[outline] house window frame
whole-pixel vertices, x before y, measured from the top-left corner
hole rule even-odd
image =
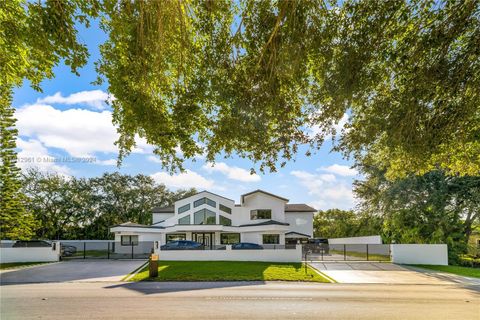
[[[219,215],[219,224],[225,226],[232,226],[232,221],[231,219],[226,217],[222,215]],[[229,224],[224,224],[222,223],[222,219],[225,219],[229,221]]]
[[[253,209],[255,210],[250,210],[250,219],[253,220],[259,220],[272,219],[272,209]],[[259,217],[259,211],[268,211],[269,213],[269,217]]]
[[[178,225],[191,225],[191,215],[189,215],[191,214],[187,215],[178,219]],[[182,220],[186,218],[188,218],[188,223],[181,223],[181,219]]]
[[[222,204],[219,204],[219,209],[223,212],[224,212],[228,214],[232,214],[232,208],[229,207]]]
[[[194,211],[193,224],[196,225],[215,225],[216,223],[216,218],[217,214],[215,212],[205,208],[203,209],[201,209],[195,212]],[[201,213],[203,213],[203,218],[202,223],[198,223],[197,222],[196,215]],[[208,218],[211,218],[214,217],[214,223],[203,223],[208,221]],[[209,213],[209,217],[206,218],[207,212]],[[212,215],[213,213],[213,217]]]
[[[121,237],[120,242],[121,246],[138,246],[139,242],[139,236],[137,235],[121,235]],[[127,238],[128,236],[128,241],[125,241],[123,240]],[[135,239],[136,237],[136,241],[134,241],[132,240]],[[133,236],[133,239],[132,238]]]
[[[198,199],[193,202],[193,207],[195,208],[200,206],[204,204],[206,204],[214,208],[216,208],[216,203],[215,201],[208,198],[208,197],[205,197]]]
[[[262,244],[280,244],[280,234],[262,234]],[[276,242],[265,242],[265,237],[267,236],[273,236],[277,238]]]
[[[171,234],[166,234],[166,238],[165,240],[166,242],[164,243],[167,243],[175,241],[179,241],[186,240],[186,233],[169,233]],[[171,236],[180,236],[181,238],[182,239],[169,240],[170,235]]]
[[[238,243],[242,242],[241,241],[241,234],[239,233],[221,233],[220,236],[220,241],[222,245]],[[224,242],[224,238],[223,240],[224,235],[238,235],[238,242],[234,242],[232,243],[228,242]]]
[[[177,214],[180,214],[185,212],[189,210],[190,210],[190,203],[187,204],[182,206],[177,209]]]

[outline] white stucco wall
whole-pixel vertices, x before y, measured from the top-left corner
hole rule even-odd
[[[313,212],[286,212],[285,215],[285,222],[290,223],[289,231],[297,232],[309,235],[311,238],[313,235]]]
[[[153,213],[152,216],[152,223],[154,224],[158,222],[163,221],[170,218],[174,216],[174,213]]]
[[[448,249],[446,244],[391,244],[391,255],[393,263],[404,264],[416,264],[439,265],[448,265]]]
[[[0,248],[0,263],[25,262],[48,262],[59,261],[60,257],[60,246],[57,242],[53,251],[53,243],[51,247],[44,247],[22,248]]]
[[[254,261],[277,262],[302,262],[302,255],[301,246],[297,246],[293,249],[257,250],[233,250],[228,245],[226,250],[166,250],[164,251],[156,249],[155,253],[159,255],[159,260],[195,261]]]
[[[240,225],[244,224],[257,223],[270,220],[273,220],[281,222],[285,222],[285,212],[284,212],[286,201],[259,192],[245,197],[244,202],[241,207],[235,207],[237,213],[235,218],[236,224]],[[272,209],[272,214],[271,219],[264,219],[250,220],[250,211],[256,209]]]
[[[329,244],[382,244],[382,240],[380,235],[375,235],[373,236],[356,237],[338,238],[334,238],[328,239]]]

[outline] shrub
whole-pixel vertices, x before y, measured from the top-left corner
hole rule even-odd
[[[464,255],[460,255],[458,260],[458,264],[461,266],[477,268],[480,268],[480,258],[472,257],[474,256]]]

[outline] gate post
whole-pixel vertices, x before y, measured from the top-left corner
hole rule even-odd
[[[346,261],[346,244],[344,244],[344,261]]]
[[[131,242],[131,259],[135,258],[134,257],[134,249],[133,242]]]
[[[366,244],[366,253],[367,261],[369,261],[369,246],[370,245]]]
[[[107,251],[107,259],[110,259],[110,242],[106,243],[108,244]]]
[[[86,243],[84,240],[83,247],[83,259],[86,259]]]

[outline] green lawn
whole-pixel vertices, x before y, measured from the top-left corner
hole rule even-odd
[[[259,262],[221,261],[159,261],[158,273],[158,277],[154,278],[149,278],[148,271],[148,265],[129,281],[233,281],[239,281],[258,280],[271,281],[275,280],[294,281],[330,282],[328,279],[320,275],[309,267],[305,270],[303,263],[281,263]]]
[[[423,268],[428,269],[440,271],[449,273],[458,274],[456,275],[471,277],[480,278],[480,269],[478,268],[474,268],[458,266],[450,266],[428,265],[414,265],[414,266]]]
[[[0,266],[0,270],[9,269],[13,268],[29,266],[34,265],[45,264],[50,262],[18,262],[16,263],[1,263]]]

